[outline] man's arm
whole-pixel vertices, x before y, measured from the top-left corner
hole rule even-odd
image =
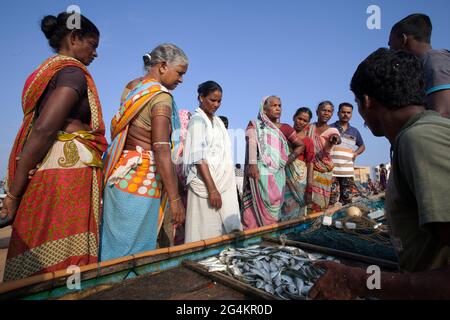
[[[380,285],[379,289],[369,289],[368,283],[372,283],[370,278],[372,274],[363,269],[355,267],[351,267],[334,262],[316,262],[317,266],[327,269],[326,273],[319,279],[309,293],[309,296],[313,299],[353,299],[357,297],[370,297],[382,299],[450,299],[450,266],[443,268],[425,272],[407,273],[398,273],[380,272]]]

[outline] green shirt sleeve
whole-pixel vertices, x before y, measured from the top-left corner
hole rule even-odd
[[[401,187],[409,190],[406,192],[411,193],[417,204],[420,227],[430,223],[442,222],[450,222],[450,127],[439,124],[431,123],[424,123],[412,127],[400,138],[398,147],[400,171],[407,185]]]

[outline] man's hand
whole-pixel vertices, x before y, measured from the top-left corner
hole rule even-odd
[[[314,266],[326,269],[325,274],[318,280],[310,291],[308,296],[312,299],[331,300],[346,300],[355,299],[358,295],[355,289],[365,284],[360,283],[364,277],[364,270],[362,269],[349,267],[339,263],[328,261],[320,261],[314,264]]]

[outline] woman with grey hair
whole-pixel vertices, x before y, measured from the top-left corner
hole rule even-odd
[[[145,251],[156,249],[157,237],[164,219],[165,206],[169,205],[172,222],[178,224],[184,223],[185,209],[178,192],[177,181],[172,161],[171,150],[175,156],[179,145],[179,134],[180,122],[176,106],[169,90],[173,90],[181,83],[188,67],[188,60],[184,52],[173,44],[163,44],[143,56],[146,75],[128,83],[122,96],[119,110],[114,117],[111,124],[112,143],[108,150],[105,160],[105,178],[104,205],[100,256],[102,261]]]

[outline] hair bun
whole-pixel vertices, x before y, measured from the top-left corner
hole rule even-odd
[[[144,64],[147,65],[149,64],[152,58],[150,54],[148,53],[144,55],[143,58]]]
[[[47,39],[51,39],[51,38],[56,30],[57,26],[57,19],[55,16],[49,15],[43,18],[41,22],[41,29],[42,31],[45,35]]]

